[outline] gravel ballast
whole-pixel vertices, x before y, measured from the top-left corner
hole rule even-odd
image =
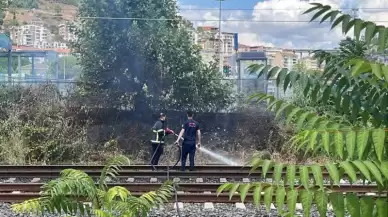
[[[236,208],[235,204],[214,204],[214,209],[210,210],[204,209],[204,203],[190,204],[186,204],[186,202],[180,210],[182,217],[277,217],[277,210],[272,210],[268,213],[263,206],[258,209],[252,204],[246,204],[246,209],[240,209]],[[149,215],[149,217],[178,217],[176,209],[174,208],[174,204],[166,204],[165,206],[159,209],[154,209]],[[13,212],[10,208],[10,204],[4,203],[0,203],[0,217],[35,217],[35,216],[23,214],[17,214]],[[45,215],[40,217],[63,217],[66,215]],[[310,216],[312,217],[319,216],[317,212],[313,210]],[[333,213],[329,212],[327,216],[330,217],[334,217]],[[300,210],[297,216],[302,216],[302,211]]]

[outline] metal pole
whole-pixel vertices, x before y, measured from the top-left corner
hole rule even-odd
[[[8,76],[8,82],[11,83],[12,69],[13,71],[12,60],[12,48],[8,50],[8,68],[7,72]]]
[[[59,63],[60,65],[59,61],[60,61],[58,54],[56,54],[56,58],[55,65],[56,70],[55,73],[56,71],[55,79],[58,80],[59,78]]]
[[[20,82],[22,76],[21,65],[21,56],[19,53],[18,58],[18,76]]]
[[[222,1],[224,0],[219,0],[219,57],[220,71],[222,76],[223,74],[223,55],[222,38],[221,23],[222,7]]]
[[[237,60],[237,71],[238,75],[237,73],[238,77],[237,82],[238,93],[241,93],[242,86],[241,73],[241,64],[240,60]],[[236,54],[236,57],[239,58],[238,54]]]
[[[35,58],[33,54],[31,57],[32,72],[33,73],[31,73],[34,80],[36,79],[35,66]]]
[[[66,60],[67,59],[63,58],[64,62],[63,66],[64,68],[64,73],[63,78],[65,81],[66,77]]]

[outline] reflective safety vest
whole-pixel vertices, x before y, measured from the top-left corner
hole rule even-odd
[[[161,129],[157,130],[153,130],[153,132],[155,136],[154,138],[156,139],[150,141],[153,143],[159,143],[164,144],[164,138],[166,133],[164,129]]]

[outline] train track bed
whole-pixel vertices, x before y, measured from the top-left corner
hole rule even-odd
[[[270,179],[264,180],[260,170],[253,174],[249,174],[250,168],[240,166],[236,167],[213,165],[211,166],[197,166],[197,170],[193,172],[181,172],[176,169],[170,171],[170,179],[178,183],[178,195],[179,207],[181,207],[182,215],[186,217],[191,216],[196,217],[207,216],[211,217],[268,216],[278,216],[274,206],[269,213],[262,207],[256,209],[251,203],[252,199],[252,195],[248,195],[246,200],[249,204],[244,204],[240,203],[240,198],[237,194],[231,201],[227,192],[219,196],[216,195],[216,190],[222,183],[231,182],[241,182],[245,183],[261,181],[272,182]],[[72,166],[63,165],[59,166],[0,166],[0,210],[1,216],[9,217],[20,216],[11,212],[7,203],[14,202],[20,202],[31,198],[35,198],[39,196],[40,187],[45,183],[53,179],[57,178],[62,170],[68,168],[72,168],[82,170],[89,174],[97,183],[101,172],[102,166]],[[157,189],[161,184],[167,180],[165,166],[158,167],[159,171],[151,171],[149,166],[143,165],[125,166],[118,177],[114,179],[106,180],[109,186],[113,186],[117,185],[125,187],[134,195],[140,195],[146,192]],[[368,186],[363,185],[359,182],[352,186],[345,180],[341,180],[341,187],[332,187],[333,190],[345,192],[355,192],[362,195],[376,195],[376,187],[372,185]],[[170,203],[159,209],[153,210],[150,216],[167,217],[177,216],[175,211],[174,204]],[[317,212],[313,210],[310,216],[318,216]],[[297,207],[300,213],[303,211],[300,203]],[[334,216],[329,210],[328,216]],[[272,171],[267,172],[270,175]],[[382,196],[386,197],[386,193]],[[56,217],[60,215],[53,215]]]
[[[241,178],[235,178],[237,179],[229,178],[197,178],[193,177],[191,178],[171,178],[170,180],[180,183],[194,183],[198,182],[207,183],[212,183],[235,182],[255,182],[259,181],[264,182],[265,180],[263,179]],[[112,179],[110,178],[105,181],[108,183],[163,183],[168,180],[167,177],[158,178],[150,176],[146,178],[122,178]],[[40,183],[44,183],[54,179],[55,178],[37,178],[39,177],[31,178],[22,178],[0,178],[0,183],[35,183],[39,182]],[[99,178],[92,178],[97,183],[99,180]]]
[[[270,212],[267,212],[264,206],[257,208],[251,204],[245,204],[244,206],[238,205],[231,206],[230,204],[214,203],[212,208],[207,207],[202,203],[184,203],[179,205],[182,216],[187,217],[271,217],[278,216],[276,209],[271,209]],[[172,203],[166,204],[162,207],[153,209],[150,213],[149,217],[176,217],[177,215],[176,206]],[[30,215],[23,215],[17,214],[11,211],[9,203],[0,203],[0,209],[1,217],[33,217]],[[315,217],[320,216],[313,205],[310,217]],[[66,215],[61,215],[45,215],[45,217],[63,217]],[[330,217],[334,217],[333,211],[329,210],[327,216]],[[298,216],[302,216],[303,210],[297,209]]]
[[[170,178],[180,178],[181,182],[192,182],[193,179],[202,178],[204,182],[223,182],[218,180],[222,179],[228,181],[243,181],[248,178],[251,182],[258,181],[264,181],[271,182],[271,179],[263,180],[262,177],[262,172],[260,169],[256,169],[254,173],[250,173],[251,167],[216,165],[200,165],[196,167],[196,171],[187,171],[183,172],[179,171],[177,167],[170,170],[169,175]],[[33,166],[29,165],[23,166],[8,166],[0,165],[0,182],[9,182],[10,178],[19,182],[27,182],[36,178],[40,178],[40,180],[47,180],[57,178],[63,169],[71,168],[84,171],[89,175],[96,180],[99,178],[103,166],[73,165],[65,165]],[[126,182],[126,180],[133,180],[131,182],[137,182],[141,183],[151,179],[152,178],[158,182],[164,182],[167,177],[167,166],[158,166],[156,171],[151,171],[151,167],[148,165],[133,165],[129,166],[123,166],[116,180],[109,180],[112,182]],[[266,173],[269,178],[273,175],[273,171],[271,170]],[[322,175],[327,179],[328,175],[327,171],[323,171]],[[348,184],[348,180],[341,180],[341,184]],[[357,182],[354,184],[361,184],[361,182]],[[285,171],[282,172],[286,175]],[[323,182],[327,183],[327,180]]]
[[[272,179],[254,178],[250,178],[247,173],[247,178],[202,178],[190,177],[192,178],[186,177],[181,178],[175,177],[176,178],[171,177],[170,179],[178,183],[217,183],[221,184],[227,182],[272,182]],[[167,180],[167,177],[160,177],[158,178],[151,175],[148,177],[135,178],[129,177],[128,178],[122,177],[118,177],[114,179],[109,178],[105,181],[108,183],[163,183]],[[0,184],[3,183],[45,183],[56,178],[41,178],[37,177],[31,178],[17,177],[19,178],[0,178]],[[348,180],[341,179],[340,184],[351,184]],[[353,184],[358,185],[363,184],[361,180]],[[97,183],[100,179],[95,177],[92,179]],[[329,180],[324,180],[324,184],[330,184]],[[297,179],[295,184],[300,184]],[[375,185],[377,183],[370,183],[371,185]]]
[[[177,191],[184,193],[204,193],[208,194],[216,192],[221,183],[177,183]],[[29,193],[34,193],[39,192],[44,183],[0,183],[0,197],[2,193],[22,192]],[[337,186],[325,185],[325,187],[334,191],[343,192],[351,192],[363,194],[368,193],[373,193],[378,192],[377,186],[373,185],[352,185],[344,184],[346,185]],[[153,182],[155,183],[108,183],[108,187],[119,186],[125,187],[127,189],[131,192],[146,192],[156,190],[161,186],[161,183]]]

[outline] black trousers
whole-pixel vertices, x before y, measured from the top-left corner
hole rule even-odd
[[[181,167],[181,171],[185,171],[186,167],[185,165],[186,165],[187,156],[189,155],[190,169],[190,171],[193,171],[194,169],[194,161],[196,150],[196,146],[194,142],[194,144],[190,144],[184,143],[182,145],[182,150]]]
[[[151,155],[151,165],[158,165],[159,161],[160,158],[163,153],[164,149],[164,145],[162,142],[161,144],[157,143],[150,143],[152,144]]]

